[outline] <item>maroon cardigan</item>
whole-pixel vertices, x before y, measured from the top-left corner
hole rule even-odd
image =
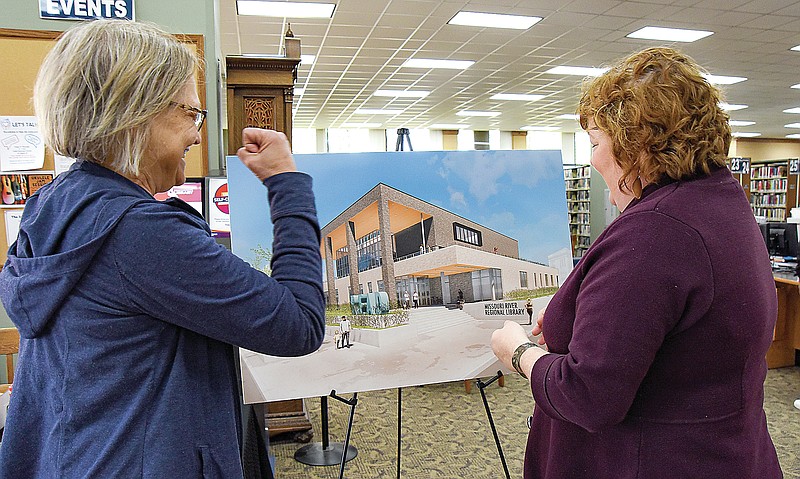
[[[777,313],[776,291],[765,245],[742,188],[724,167],[703,178],[646,187],[642,199],[631,204],[598,238],[548,305],[542,329],[551,353],[538,360],[531,373],[531,386],[536,406],[525,458],[525,478],[657,479],[662,478],[778,478],[782,476],[763,410],[763,385],[767,370],[765,356],[770,345]]]

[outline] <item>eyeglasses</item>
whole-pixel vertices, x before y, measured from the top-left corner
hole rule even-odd
[[[170,102],[171,104],[176,106],[186,111],[194,114],[195,116],[194,122],[199,132],[200,128],[201,129],[207,115],[207,110],[202,110],[192,106],[180,103],[174,102]]]

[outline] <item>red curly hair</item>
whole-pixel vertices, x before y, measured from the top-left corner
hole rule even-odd
[[[619,185],[622,191],[633,192],[625,179],[638,177],[649,182],[656,182],[665,175],[678,181],[709,175],[713,167],[724,166],[731,141],[729,117],[721,108],[722,92],[703,77],[701,68],[689,57],[671,48],[659,47],[642,50],[623,59],[601,76],[585,82],[578,108],[581,126],[585,129],[590,118],[600,130],[611,136],[613,156],[623,172]]]

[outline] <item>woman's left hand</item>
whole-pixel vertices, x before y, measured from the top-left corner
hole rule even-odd
[[[509,369],[514,371],[511,360],[515,349],[522,344],[530,340],[526,332],[521,325],[513,321],[506,320],[502,328],[494,331],[492,334],[491,343],[493,351],[497,358]]]

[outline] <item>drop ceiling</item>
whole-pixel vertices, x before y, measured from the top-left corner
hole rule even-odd
[[[733,131],[761,133],[761,137],[780,138],[800,131],[783,125],[800,122],[800,114],[786,114],[783,110],[800,106],[800,89],[789,88],[800,83],[800,51],[789,51],[800,43],[800,1],[776,0],[643,0],[638,2],[607,0],[327,0],[336,4],[332,19],[287,19],[237,15],[235,0],[220,0],[220,47],[223,55],[281,55],[286,24],[301,41],[303,55],[315,55],[314,62],[300,64],[296,87],[305,89],[293,100],[295,128],[337,128],[366,123],[381,124],[380,128],[427,128],[437,124],[462,125],[464,129],[519,130],[524,127],[556,127],[562,131],[578,131],[577,121],[558,117],[575,111],[582,78],[544,73],[558,65],[601,67],[636,50],[666,43],[625,37],[646,25],[711,31],[715,34],[692,43],[672,44],[694,58],[712,74],[747,77],[747,81],[723,87],[728,103],[747,104],[749,108],[731,112],[732,119],[756,122],[749,127],[733,127]],[[452,25],[446,23],[461,10],[543,17],[541,21],[525,31]],[[466,70],[402,68],[402,63],[411,58],[472,60],[476,62]],[[379,89],[431,91],[426,98],[396,98],[372,96]],[[537,94],[546,96],[535,102],[491,100],[496,93]],[[463,109],[499,112],[497,117],[462,117],[455,114]],[[358,108],[402,110],[392,115],[357,115]]]

